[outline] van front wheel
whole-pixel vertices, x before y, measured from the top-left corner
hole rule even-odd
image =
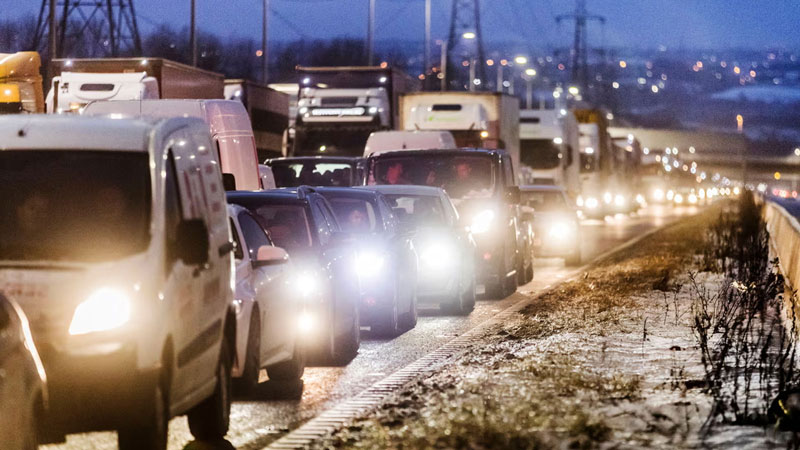
[[[148,412],[141,420],[141,422],[133,426],[129,426],[118,430],[118,448],[121,450],[136,450],[143,449],[166,450],[167,446],[167,437],[168,423],[169,419],[165,393],[160,382],[157,381],[152,392],[153,396],[152,403]]]
[[[232,358],[231,349],[227,337],[222,340],[221,352],[217,368],[217,385],[212,396],[190,410],[187,416],[191,434],[198,440],[210,440],[221,439],[227,434],[230,420],[232,382],[231,374]]]

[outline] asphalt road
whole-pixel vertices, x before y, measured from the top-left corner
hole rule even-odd
[[[397,338],[389,340],[375,339],[365,336],[357,357],[346,367],[308,368],[305,373],[302,400],[275,400],[277,391],[283,392],[284,388],[276,389],[267,382],[259,398],[240,399],[233,404],[230,431],[227,438],[230,444],[218,447],[250,450],[261,449],[291,430],[345,399],[355,395],[372,384],[409,364],[521,299],[521,295],[513,295],[502,300],[479,300],[472,314],[467,317],[438,316],[433,312],[424,313],[416,327]],[[676,208],[655,206],[643,210],[636,216],[619,216],[601,221],[587,221],[582,224],[583,260],[588,261],[640,235],[682,216],[696,213],[697,209],[693,207]],[[546,288],[568,276],[575,268],[567,267],[558,259],[538,260],[534,280],[518,290],[522,292],[535,292]],[[70,435],[66,444],[42,446],[43,450],[61,450],[116,449],[116,434],[111,432]],[[170,424],[169,449],[194,448],[185,417],[172,419]]]

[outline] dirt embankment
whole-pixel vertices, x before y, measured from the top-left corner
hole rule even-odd
[[[593,265],[584,275],[537,296],[514,320],[488,331],[482,343],[469,348],[447,369],[406,387],[370,417],[356,422],[319,443],[318,448],[459,448],[482,449],[582,448],[662,448],[715,446],[763,448],[774,440],[759,427],[718,428],[720,434],[700,436],[712,402],[706,394],[703,368],[691,325],[693,299],[690,290],[706,284],[710,289],[722,281],[719,275],[701,274],[690,280],[687,273],[700,270],[707,232],[721,213],[717,207],[667,227]]]

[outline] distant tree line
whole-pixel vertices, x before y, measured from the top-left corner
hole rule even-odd
[[[296,65],[322,66],[345,65],[364,65],[366,61],[366,50],[363,40],[348,38],[337,38],[330,40],[300,40],[288,42],[273,42],[270,49],[270,81],[294,81]],[[250,38],[221,39],[217,35],[198,29],[198,66],[204,69],[222,73],[229,78],[243,78],[259,80],[261,71],[260,42]],[[191,62],[188,27],[179,28],[166,24],[161,24],[152,31],[142,36],[143,55],[128,54],[123,56],[141,56],[165,58],[187,64]],[[47,50],[47,36],[43,38],[38,49],[34,48],[34,36],[37,23],[36,17],[30,15],[14,20],[0,20],[0,53],[9,53],[19,51],[38,50],[45,59],[49,56]],[[99,42],[91,32],[78,33],[77,29],[81,24],[73,22],[67,25],[67,38],[60,53],[60,57],[85,58],[102,57],[108,54],[105,42]],[[407,59],[398,47],[382,53],[377,51],[377,60],[384,61],[396,67],[405,68]],[[88,25],[101,27],[100,22]]]

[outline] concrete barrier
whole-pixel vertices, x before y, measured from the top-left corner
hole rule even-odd
[[[800,222],[779,205],[769,201],[764,201],[763,214],[767,229],[770,235],[770,243],[773,254],[779,258],[780,269],[792,291],[796,292],[800,291]]]

